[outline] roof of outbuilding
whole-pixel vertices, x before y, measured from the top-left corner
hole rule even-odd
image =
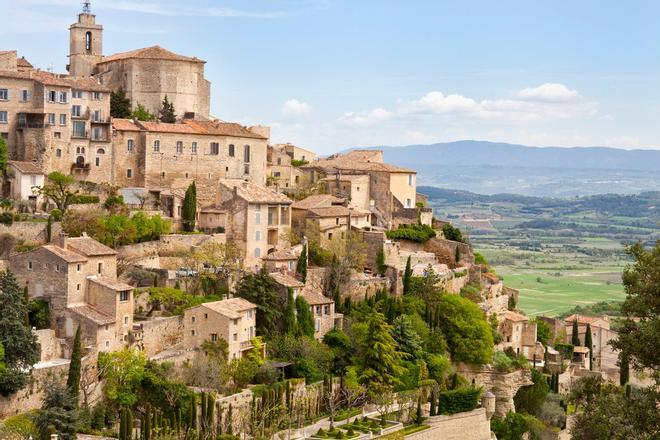
[[[385,163],[380,160],[382,152],[378,150],[356,150],[345,153],[339,153],[324,159],[320,159],[302,167],[305,168],[330,169],[352,171],[368,171],[416,174],[415,170],[400,167]]]
[[[132,290],[133,287],[125,283],[119,282],[119,281],[104,277],[91,277],[87,279],[92,282],[116,291],[121,291]]]
[[[511,311],[507,311],[503,314],[505,319],[515,322],[528,321],[528,317],[519,313]]]
[[[118,253],[110,247],[106,246],[90,237],[82,236],[84,237],[66,237],[66,246],[74,251],[87,256],[94,256],[115,255]]]
[[[86,257],[78,253],[71,250],[67,249],[54,245],[44,245],[42,248],[69,263],[76,263],[88,261]]]
[[[308,210],[308,216],[315,217],[323,217],[321,218],[330,217],[348,217],[350,211],[348,207],[342,206],[330,206],[328,207],[324,207],[312,208]]]
[[[345,199],[336,197],[332,195],[328,194],[318,194],[316,195],[311,195],[307,197],[292,204],[292,209],[307,209],[323,207],[327,207],[344,203]]]
[[[242,316],[241,312],[256,308],[256,305],[242,298],[232,298],[218,301],[205,303],[201,304],[201,307],[207,308],[231,319],[236,319]]]
[[[67,309],[73,312],[82,317],[92,321],[98,325],[103,325],[113,323],[116,321],[116,318],[88,304],[84,304],[86,305],[72,306]]]
[[[248,202],[253,203],[266,203],[291,204],[292,202],[288,197],[269,188],[264,186],[258,185],[252,182],[239,179],[219,179],[219,184],[233,191],[235,188],[237,193],[238,197],[242,198]]]
[[[22,57],[17,59],[17,66],[20,67],[24,67],[33,68],[33,66],[23,55]]]
[[[192,127],[185,124],[175,123],[147,122],[139,121],[135,124],[139,124],[144,130],[152,132],[168,133],[189,134],[197,134],[197,131]]]
[[[0,70],[0,77],[7,78],[28,80],[32,80],[45,85],[50,86],[66,87],[74,89],[85,90],[100,91],[109,92],[111,89],[99,83],[96,79],[89,77],[73,77],[66,75],[56,74],[39,70],[20,71],[12,70]]]
[[[298,258],[298,254],[292,249],[278,249],[261,258],[267,260],[284,260],[282,261],[291,260],[295,260]]]
[[[311,291],[303,291],[302,295],[309,305],[318,305],[329,304],[333,302],[333,300],[319,293]]]
[[[15,161],[9,160],[8,164],[14,167],[23,174],[44,174],[43,170],[35,163],[30,161]]]
[[[261,139],[267,139],[267,138],[254,132],[248,128],[237,123],[218,121],[201,121],[189,119],[184,119],[182,123],[193,128],[196,133],[203,134],[225,136],[239,137]]]
[[[286,273],[280,272],[273,272],[268,275],[275,280],[279,284],[286,287],[303,287],[305,283]]]
[[[100,64],[121,60],[130,59],[152,59],[174,61],[180,61],[198,63],[205,63],[205,61],[195,57],[189,57],[177,54],[161,47],[157,45],[124,52],[117,53],[103,58],[99,63]]]

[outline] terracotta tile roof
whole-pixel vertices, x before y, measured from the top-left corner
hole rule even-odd
[[[14,167],[23,174],[45,174],[34,162],[28,161],[13,161],[9,160],[8,164]]]
[[[131,290],[134,288],[127,284],[105,277],[91,277],[87,279],[90,280],[89,281],[100,285],[115,291],[122,291]]]
[[[31,80],[49,86],[56,86],[84,90],[100,91],[109,92],[111,89],[97,82],[96,79],[89,77],[72,77],[65,75],[56,74],[39,70],[20,71],[6,70],[0,70],[0,77],[16,79]]]
[[[268,275],[275,280],[279,284],[285,287],[303,287],[304,283],[297,279],[293,276],[286,273],[278,272],[273,272]]]
[[[23,55],[21,58],[17,59],[17,65],[18,67],[22,67],[33,68],[33,66]]]
[[[355,174],[351,175],[338,173],[338,174],[320,179],[323,181],[337,181],[335,180],[343,181],[354,182],[352,181],[362,180],[366,178],[368,181],[369,177],[367,174]]]
[[[593,324],[597,321],[608,321],[610,318],[599,316],[589,316],[574,314],[569,316],[564,319],[565,323],[570,324],[577,320],[578,324]]]
[[[98,325],[103,325],[110,324],[116,322],[116,318],[96,308],[91,305],[85,304],[87,305],[73,306],[67,308],[74,313],[84,318],[92,321]]]
[[[350,211],[347,207],[341,206],[332,206],[330,207],[325,207],[313,208],[308,210],[308,216],[313,217],[323,217],[321,218],[330,217],[348,217]]]
[[[321,194],[317,195],[312,195],[302,200],[296,202],[292,204],[292,209],[307,209],[325,207],[329,207],[333,205],[339,205],[345,202],[345,199],[336,197],[332,195],[328,194]]]
[[[256,305],[242,298],[232,298],[230,299],[200,304],[200,307],[207,308],[231,319],[237,319],[242,317],[241,312],[256,308]]]
[[[288,197],[269,188],[258,185],[252,182],[239,179],[221,179],[218,183],[232,191],[236,189],[238,196],[250,203],[266,203],[287,204],[291,204],[292,202]]]
[[[96,256],[115,255],[118,253],[109,247],[104,245],[90,237],[82,236],[84,237],[66,237],[66,246],[72,250],[86,256]]]
[[[44,249],[67,262],[68,263],[73,263],[86,262],[88,258],[78,253],[68,249],[65,249],[55,245],[44,245],[43,248]]]
[[[201,208],[200,211],[202,213],[226,213],[227,209],[223,207],[213,204]]]
[[[507,311],[503,313],[504,319],[511,321],[516,322],[528,321],[528,317],[519,313],[511,311]]]
[[[131,119],[127,119],[113,118],[112,123],[113,129],[117,130],[126,131],[141,131],[143,130],[140,125]]]
[[[298,254],[292,249],[279,249],[272,252],[261,258],[264,260],[284,260],[282,261],[291,260],[298,260]]]
[[[206,62],[195,57],[189,57],[177,54],[161,47],[157,45],[149,47],[125,52],[117,53],[103,58],[99,64],[120,60],[129,59],[152,59],[176,61],[183,61],[197,63],[204,63]]]
[[[225,136],[239,137],[261,139],[268,139],[252,131],[248,128],[237,123],[217,121],[200,121],[188,119],[184,119],[183,123],[193,128],[197,133],[202,134]]]
[[[323,295],[316,292],[308,291],[303,291],[302,295],[305,299],[310,305],[315,305],[332,304],[333,300]]]
[[[149,122],[138,121],[137,120],[137,124],[141,126],[144,130],[152,132],[170,133],[187,134],[197,134],[197,131],[193,128],[185,124],[175,123]]]
[[[313,168],[329,170],[360,171],[391,172],[395,172],[416,174],[415,170],[399,167],[384,163],[380,159],[382,152],[378,150],[354,150],[344,154],[339,153],[324,159],[321,159],[304,166],[302,168]]]

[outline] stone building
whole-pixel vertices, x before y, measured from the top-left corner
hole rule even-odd
[[[104,351],[114,351],[128,344],[128,335],[133,323],[133,298],[132,287],[117,281],[116,268],[117,252],[86,236],[71,238],[62,235],[51,244],[44,245],[30,251],[12,255],[9,259],[9,268],[15,275],[20,284],[27,286],[30,297],[43,299],[49,303],[51,326],[59,338],[72,338],[78,326],[81,327],[84,345],[93,350]]]
[[[574,314],[564,319],[564,323],[568,342],[572,340],[573,322],[577,321],[578,325],[578,335],[581,346],[584,346],[587,324],[589,324],[592,332],[592,347],[593,369],[597,371],[608,369],[615,368],[618,360],[618,352],[613,349],[609,344],[610,341],[618,337],[618,333],[610,328],[610,320],[607,315],[601,316],[587,316]]]
[[[224,228],[228,242],[232,242],[241,250],[244,257],[244,267],[257,270],[262,264],[262,257],[279,249],[287,248],[290,244],[284,239],[291,226],[290,199],[283,195],[268,188],[249,181],[234,179],[224,179],[219,181],[215,204],[201,208],[198,221],[200,229],[211,229]]]
[[[34,162],[12,161],[8,161],[8,165],[5,177],[8,183],[8,187],[7,192],[10,198],[17,201],[26,201],[30,203],[32,209],[36,208],[38,196],[32,189],[43,186],[45,177],[43,172]]]
[[[349,199],[349,206],[359,209],[372,211],[372,224],[386,228],[396,227],[400,224],[414,224],[418,223],[419,218],[416,206],[416,171],[384,163],[382,150],[354,150],[347,153],[339,153],[324,159],[320,159],[301,168],[311,174],[311,181],[324,180],[327,192],[336,196]]]
[[[224,339],[228,345],[228,359],[234,359],[241,358],[245,352],[253,348],[252,340],[256,335],[256,306],[243,298],[233,298],[224,300],[206,303],[185,310],[183,320],[183,341],[184,349],[188,350],[200,348],[205,341],[214,342]]]
[[[535,323],[530,323],[528,317],[519,313],[511,311],[505,311],[500,318],[500,324],[499,329],[504,339],[501,344],[503,348],[512,348],[516,354],[523,354],[528,360],[533,360],[535,355],[538,361],[542,361],[544,349],[541,347],[539,353],[537,350],[537,327]]]
[[[265,269],[269,272],[273,272],[283,270],[291,272],[295,271],[298,259],[302,250],[302,246],[297,246],[295,247],[275,250],[262,258]]]
[[[289,190],[297,189],[300,184],[304,183],[306,175],[299,167],[315,160],[317,155],[313,152],[291,144],[277,144],[268,147],[267,173],[269,186],[275,186],[284,190],[291,189]]]

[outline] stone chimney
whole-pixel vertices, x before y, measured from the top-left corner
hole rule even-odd
[[[57,237],[53,240],[53,244],[63,249],[67,249],[67,234],[63,232],[60,232]]]

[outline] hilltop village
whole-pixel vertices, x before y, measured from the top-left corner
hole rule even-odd
[[[67,75],[38,69],[14,50],[0,51],[0,131],[7,161],[3,164],[0,222],[0,286],[2,293],[0,385],[0,437],[20,439],[35,434],[58,439],[116,437],[121,439],[346,438],[487,439],[519,421],[524,431],[541,430],[547,438],[565,438],[568,414],[563,398],[582,377],[600,377],[619,382],[618,354],[607,343],[616,336],[607,317],[571,316],[563,320],[527,317],[516,308],[518,292],[507,287],[461,231],[434,215],[423,194],[417,193],[417,172],[386,163],[380,150],[354,150],[324,158],[296,144],[271,144],[269,128],[219,120],[210,115],[210,84],[204,75],[205,61],[156,46],[103,55],[103,28],[87,5],[71,28]],[[543,403],[546,416],[527,415]]]

